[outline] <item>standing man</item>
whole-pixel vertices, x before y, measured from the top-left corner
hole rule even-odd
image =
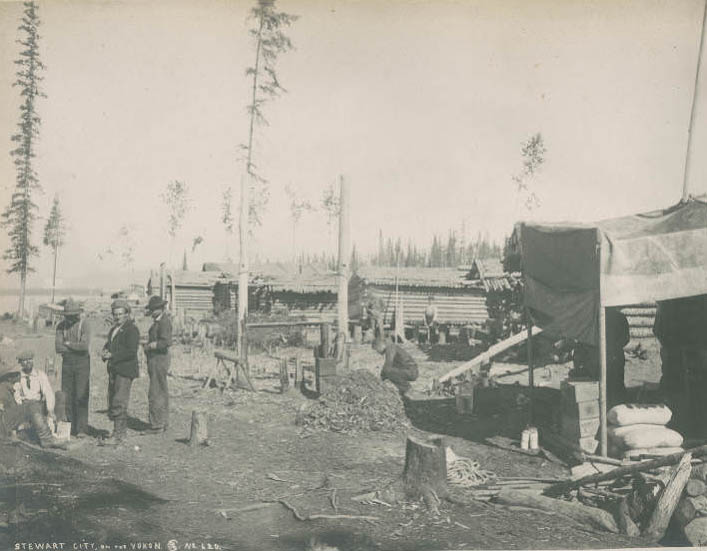
[[[138,362],[139,331],[129,315],[130,311],[129,304],[123,299],[116,299],[111,306],[114,323],[108,334],[107,341],[103,348],[102,358],[107,364],[109,379],[109,394],[110,398],[109,417],[113,420],[114,426],[113,436],[104,442],[105,445],[117,446],[123,443],[127,435],[127,418],[131,387],[133,380],[139,375]]]
[[[68,445],[54,438],[47,422],[47,416],[55,422],[54,404],[54,393],[45,372],[33,369],[34,354],[30,351],[22,351],[17,358],[21,368],[21,373],[13,370],[3,376],[0,385],[0,437],[7,437],[23,423],[30,423],[40,443],[43,448],[51,448],[68,449]]]
[[[82,309],[77,302],[70,298],[65,301],[63,314],[64,318],[57,326],[56,330],[55,347],[56,353],[62,354],[62,365],[61,386],[66,398],[68,420],[71,422],[71,435],[78,438],[85,437],[88,433],[88,415],[90,380],[90,357],[89,353],[90,335],[88,325],[81,316]]]
[[[153,323],[148,332],[148,341],[144,348],[148,363],[149,385],[148,397],[149,403],[149,418],[150,428],[145,431],[146,434],[158,434],[168,430],[169,400],[167,377],[170,365],[170,348],[172,341],[172,324],[169,315],[165,310],[167,302],[157,296],[151,296],[146,309],[153,319]]]
[[[385,361],[381,371],[381,376],[382,380],[389,380],[394,384],[403,395],[409,391],[411,387],[410,382],[416,380],[419,374],[417,365],[413,357],[398,344],[389,340],[386,342],[382,337],[374,341],[373,348],[381,354],[385,355]]]

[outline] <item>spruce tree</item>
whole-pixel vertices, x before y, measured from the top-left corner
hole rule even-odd
[[[44,229],[44,234],[43,241],[44,245],[52,248],[54,256],[52,284],[51,303],[54,303],[55,295],[58,252],[60,247],[64,245],[65,225],[65,220],[62,213],[58,197],[54,197],[52,207]]]
[[[18,29],[21,35],[17,42],[22,46],[18,59],[14,62],[17,66],[16,79],[13,85],[19,87],[22,100],[18,125],[18,132],[10,137],[17,146],[11,151],[16,171],[16,185],[9,204],[2,214],[2,226],[8,229],[10,245],[2,257],[11,263],[7,273],[18,273],[20,277],[20,292],[18,308],[18,316],[23,316],[27,274],[34,271],[30,263],[31,257],[38,255],[38,248],[32,244],[32,229],[36,216],[37,206],[33,200],[33,194],[40,192],[41,188],[34,164],[41,120],[37,112],[37,100],[41,97],[45,97],[39,86],[42,79],[41,73],[44,67],[40,59],[38,30],[40,23],[37,5],[32,1],[24,3],[24,13]]]

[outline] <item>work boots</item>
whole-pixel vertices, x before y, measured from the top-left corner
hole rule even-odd
[[[102,443],[103,446],[110,446],[114,447],[124,444],[127,434],[127,418],[114,418],[114,428],[113,432],[109,438],[103,440]]]

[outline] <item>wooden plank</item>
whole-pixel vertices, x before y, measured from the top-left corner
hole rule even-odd
[[[490,361],[492,357],[526,340],[528,334],[527,330],[512,336],[492,346],[485,352],[450,371],[439,378],[440,383],[446,381],[465,372],[476,368]],[[532,327],[532,336],[540,334],[543,330],[537,327]]]

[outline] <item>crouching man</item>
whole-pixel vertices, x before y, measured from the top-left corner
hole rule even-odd
[[[33,368],[33,353],[29,351],[24,351],[17,356],[21,371],[14,370],[2,377],[0,381],[0,437],[6,438],[23,424],[30,424],[43,448],[51,448],[68,449],[68,444],[54,438],[47,422],[47,416],[55,422],[54,404],[55,404],[54,394],[46,374]]]
[[[378,352],[385,355],[385,361],[381,371],[381,378],[384,380],[389,380],[397,387],[401,394],[407,393],[411,387],[410,382],[415,381],[418,377],[418,367],[413,357],[399,345],[389,340],[386,342],[382,337],[374,341],[373,348]]]

